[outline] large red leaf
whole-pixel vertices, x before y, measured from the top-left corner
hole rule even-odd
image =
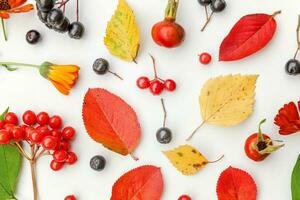
[[[114,185],[112,189],[112,195],[110,200],[160,200],[163,192],[163,179],[160,168],[153,166],[141,166],[126,173],[117,180]]]
[[[111,93],[104,89],[97,88],[95,89],[89,89],[85,96],[84,100],[83,109],[83,120],[87,131],[91,137],[96,141],[102,144],[109,149],[113,151],[123,155],[132,154],[132,153],[139,143],[141,135],[141,131],[139,123],[136,114],[132,108],[123,100],[119,97]]]
[[[240,169],[229,167],[221,173],[217,185],[217,190],[218,200],[256,200],[257,196],[257,190],[256,185],[252,177],[246,172]]]
[[[231,61],[238,60],[253,54],[261,49],[266,46],[273,36],[275,32],[277,26],[275,21],[274,16],[280,12],[277,12],[272,15],[264,14],[257,14],[247,15],[243,17],[237,22],[223,41],[220,47],[219,54],[219,61]]]

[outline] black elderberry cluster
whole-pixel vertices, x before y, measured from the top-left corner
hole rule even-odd
[[[64,33],[68,32],[68,34],[71,38],[75,39],[79,39],[83,36],[85,28],[81,22],[77,21],[70,23],[70,21],[65,15],[61,8],[61,4],[57,4],[55,0],[36,0],[36,3],[38,12],[38,16],[41,22],[42,22],[50,29],[52,29],[60,33]]]

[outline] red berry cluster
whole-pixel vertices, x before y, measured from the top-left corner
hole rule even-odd
[[[74,129],[70,126],[62,128],[63,123],[60,116],[56,115],[49,117],[48,113],[44,112],[41,112],[36,115],[33,111],[28,110],[23,114],[22,119],[24,123],[23,125],[19,125],[19,120],[16,114],[12,112],[5,113],[3,116],[3,120],[0,120],[0,144],[12,144],[16,146],[26,158],[30,160],[34,159],[35,160],[39,157],[43,155],[52,155],[53,159],[50,165],[51,169],[57,171],[61,169],[66,164],[73,165],[77,160],[77,156],[74,152],[70,151],[71,147],[71,143],[74,138],[76,133]],[[30,146],[34,152],[33,155],[29,156],[26,153],[23,148],[18,142],[26,141]]]
[[[143,76],[137,79],[136,83],[139,88],[142,89],[146,89],[150,88],[151,93],[154,95],[160,95],[163,91],[165,89],[168,91],[174,91],[176,88],[176,84],[174,80],[170,79],[164,80],[158,77],[156,67],[155,61],[154,57],[150,55],[152,59],[153,63],[154,73],[155,78],[152,80],[145,76]]]

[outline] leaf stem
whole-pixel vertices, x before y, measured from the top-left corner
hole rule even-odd
[[[214,161],[210,161],[207,163],[213,164],[211,163],[216,163],[223,159],[225,156],[223,154],[221,157]]]
[[[31,67],[38,68],[41,66],[39,65],[30,64],[24,63],[9,62],[0,62],[0,66],[10,66],[12,65],[20,67]]]
[[[165,106],[164,100],[165,99],[161,98],[161,102],[164,114],[163,127],[166,127],[166,123],[167,113]]]
[[[131,152],[130,155],[133,160],[138,161],[140,159],[138,158]]]
[[[203,121],[192,133],[186,140],[186,141],[190,141],[197,132],[206,122],[207,121]]]
[[[7,34],[5,26],[4,20],[2,17],[1,20],[3,35],[6,42],[8,39],[7,38]]]

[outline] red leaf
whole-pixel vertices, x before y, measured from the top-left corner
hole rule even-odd
[[[267,45],[272,38],[275,32],[276,28],[276,22],[274,18],[275,15],[281,12],[277,12],[272,15],[262,14],[257,14],[247,15],[243,17],[237,22],[223,41],[220,47],[219,54],[219,61],[232,61],[241,59],[251,55],[258,51]]]
[[[153,166],[141,166],[126,173],[117,180],[114,185],[112,189],[112,195],[110,200],[160,200],[163,192],[163,179],[160,168]]]
[[[246,172],[240,169],[230,167],[221,173],[217,185],[217,190],[218,200],[256,200],[257,196],[257,190],[255,182],[251,176]]]
[[[95,89],[89,89],[85,96],[84,100],[83,109],[83,119],[85,127],[91,138],[98,142],[103,144],[107,148],[113,151],[123,155],[132,154],[132,153],[139,143],[141,132],[139,123],[136,114],[132,108],[123,100],[119,97],[103,89],[97,88]]]
[[[289,102],[291,103],[286,104],[281,108],[280,109],[274,120],[274,123],[280,128],[279,133],[282,135],[289,135],[297,132],[300,131],[300,114],[299,116],[300,108],[300,100],[298,103],[298,109],[294,102]]]

